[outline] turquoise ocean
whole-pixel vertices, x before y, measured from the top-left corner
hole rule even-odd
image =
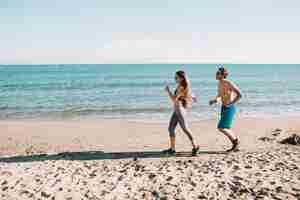
[[[105,64],[101,65],[0,65],[0,120],[21,119],[54,119],[113,118],[152,121],[167,120],[172,110],[172,106],[163,88],[167,82],[175,89],[174,74],[176,70],[182,69],[186,71],[192,83],[193,91],[198,99],[189,113],[189,117],[194,120],[209,119],[217,117],[220,106],[208,107],[208,100],[216,95],[217,83],[215,79],[215,73],[218,65],[210,64],[188,64],[183,66],[179,64]],[[241,89],[243,93],[243,99],[238,105],[238,115],[242,117],[269,117],[300,116],[300,65],[235,65],[225,65],[231,71],[229,79],[234,81]]]

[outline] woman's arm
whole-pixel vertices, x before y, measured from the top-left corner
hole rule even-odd
[[[174,104],[176,104],[179,100],[179,98],[183,96],[182,92],[182,88],[181,87],[177,88],[177,91],[175,95],[173,95],[168,85],[167,85],[165,89],[167,91],[168,95]]]
[[[169,97],[172,101],[173,102],[175,103],[176,99],[176,96],[172,94],[172,93],[168,85],[165,87],[165,90],[167,93]]]

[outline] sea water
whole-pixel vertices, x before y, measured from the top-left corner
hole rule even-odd
[[[218,65],[212,64],[189,64],[185,65],[177,64],[100,64],[98,65],[0,65],[0,120],[11,119],[72,119],[92,117],[99,118],[115,118],[150,121],[155,120],[167,120],[172,110],[172,105],[164,89],[165,85],[169,84],[174,90],[175,86],[174,75],[177,70],[185,70],[191,80],[194,95],[198,97],[198,101],[189,112],[189,118],[193,120],[210,119],[218,117],[219,106],[208,106],[208,101],[217,95],[217,82],[214,77]],[[235,82],[241,89],[243,97],[238,106],[238,117],[267,117],[300,116],[300,65],[225,65],[230,71],[229,79]]]

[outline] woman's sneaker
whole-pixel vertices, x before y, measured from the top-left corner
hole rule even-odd
[[[198,153],[200,148],[199,147],[198,145],[197,147],[192,149],[192,156],[197,156]]]
[[[176,153],[177,152],[173,149],[169,148],[170,149],[164,150],[163,149],[162,153],[170,155],[175,155]]]

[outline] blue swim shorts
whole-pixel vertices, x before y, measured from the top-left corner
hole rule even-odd
[[[229,129],[233,126],[232,125],[236,111],[236,109],[235,105],[230,105],[232,106],[227,107],[223,105],[222,104],[221,113],[221,118],[218,124],[218,128],[221,129]]]

